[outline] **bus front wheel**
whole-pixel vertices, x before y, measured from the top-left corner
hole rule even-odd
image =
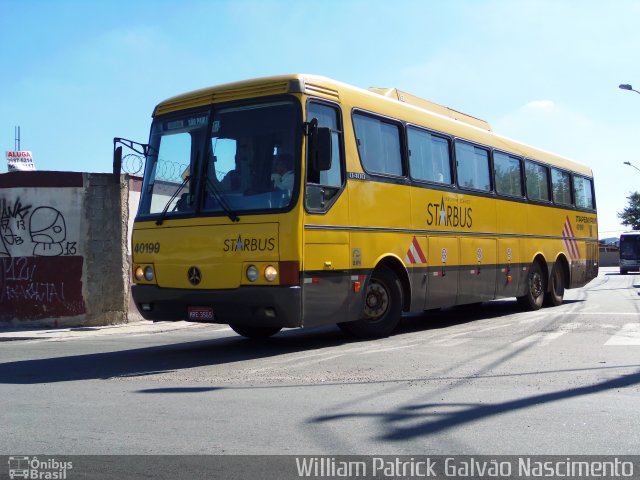
[[[531,266],[526,281],[526,292],[524,296],[517,297],[518,303],[526,310],[534,311],[540,309],[543,304],[544,296],[546,289],[546,281],[541,267],[538,262],[534,262]]]
[[[253,326],[249,326],[230,324],[229,326],[238,334],[247,338],[254,339],[262,339],[270,337],[277,333],[282,329],[279,327],[269,327]]]
[[[363,318],[357,321],[340,323],[338,325],[343,331],[357,338],[379,338],[389,336],[399,324],[402,311],[402,302],[403,296],[401,282],[393,270],[384,265],[379,265],[373,272],[365,292]]]

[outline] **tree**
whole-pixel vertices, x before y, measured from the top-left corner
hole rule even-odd
[[[629,200],[629,204],[622,212],[618,212],[617,215],[621,220],[622,225],[631,226],[633,230],[640,230],[640,192],[635,192],[630,195],[626,198]]]

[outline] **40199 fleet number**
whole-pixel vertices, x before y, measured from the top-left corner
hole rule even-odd
[[[149,254],[153,253],[157,254],[160,253],[160,242],[143,242],[141,243],[135,243],[133,251],[137,254],[145,254],[145,253]]]

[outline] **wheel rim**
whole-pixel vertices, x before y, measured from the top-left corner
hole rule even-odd
[[[542,275],[537,271],[532,273],[531,280],[530,291],[533,298],[539,298],[543,293],[543,284]]]
[[[383,317],[388,309],[390,301],[390,296],[388,291],[384,285],[374,280],[370,284],[366,292],[364,313],[366,318],[375,321]]]

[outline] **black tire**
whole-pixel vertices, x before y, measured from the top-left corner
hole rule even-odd
[[[538,262],[534,262],[531,266],[526,281],[526,291],[525,295],[516,298],[523,309],[533,311],[540,309],[542,307],[546,289],[546,279],[541,267]]]
[[[238,334],[247,338],[254,339],[264,339],[272,336],[279,332],[282,329],[279,327],[272,327],[250,326],[231,324],[229,326]]]
[[[388,267],[380,264],[374,271],[368,283],[365,295],[364,316],[359,320],[351,322],[339,323],[338,326],[345,332],[357,338],[380,338],[389,336],[397,327],[401,317],[403,300],[402,285],[396,274]]]
[[[553,269],[551,276],[549,288],[544,297],[544,305],[549,306],[558,306],[562,304],[563,300],[566,282],[565,279],[564,270],[560,264],[556,264]]]

